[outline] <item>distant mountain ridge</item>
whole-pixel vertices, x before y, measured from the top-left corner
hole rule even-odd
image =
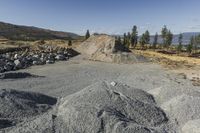
[[[0,22],[0,36],[4,37],[11,40],[21,40],[28,41],[46,39],[76,39],[81,36],[76,34],[68,32],[55,31],[41,28],[39,28],[31,26],[25,26],[10,24],[11,23]]]

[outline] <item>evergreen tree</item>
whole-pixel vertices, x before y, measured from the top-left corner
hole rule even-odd
[[[118,44],[122,44],[120,35],[117,39]]]
[[[195,54],[200,46],[200,35],[196,36],[193,38],[193,50]]]
[[[187,51],[190,55],[192,52],[192,51],[194,43],[194,37],[192,36],[190,40],[190,42],[187,46]]]
[[[167,29],[166,25],[164,25],[164,27],[162,29],[161,34],[163,41],[163,46],[166,48],[170,48],[168,47],[172,44],[173,36],[173,35],[170,30]]]
[[[198,38],[197,41],[197,50],[200,46],[200,33],[197,38]]]
[[[142,34],[142,35],[139,42],[140,42],[140,45],[143,50],[144,47],[146,42],[145,38],[145,34]]]
[[[90,33],[88,29],[85,36],[85,39],[88,39],[90,37]]]
[[[137,43],[138,35],[137,26],[133,26],[131,37],[131,41],[130,39],[131,43],[131,45],[134,49],[136,47]]]
[[[166,44],[167,36],[168,30],[165,24],[164,27],[162,29],[161,34],[163,41],[163,45],[165,48]]]
[[[153,49],[156,49],[156,47],[158,43],[158,34],[156,33],[154,37],[153,45]]]
[[[172,44],[173,36],[173,35],[170,30],[167,32],[166,38],[166,42],[165,47],[168,48],[170,48],[168,47]]]
[[[127,37],[127,47],[129,48],[131,44],[131,36],[130,32],[128,32]]]
[[[123,43],[125,47],[127,44],[127,36],[125,32],[124,34],[123,39]]]
[[[72,42],[71,39],[69,39],[68,44],[68,46],[72,46]]]
[[[150,34],[148,30],[144,33],[144,35],[145,43],[148,44],[149,44],[150,40]]]
[[[182,51],[182,43],[183,35],[181,34],[179,34],[179,39],[178,37],[179,44],[177,48],[177,51],[180,52]]]
[[[115,40],[115,44],[119,45],[122,44],[121,39],[121,37],[119,36],[117,37],[116,35]]]

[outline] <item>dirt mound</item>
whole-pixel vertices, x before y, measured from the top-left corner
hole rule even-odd
[[[94,60],[108,62],[127,63],[141,62],[141,61],[143,62],[144,60],[130,52],[123,44],[117,44],[115,39],[116,38],[111,36],[105,35],[94,35],[92,36],[84,42],[82,43],[78,49],[80,52],[85,54],[89,56],[89,59]]]
[[[50,109],[52,106],[52,105],[56,104],[57,100],[56,98],[53,98],[42,94],[31,92],[18,91],[14,90],[9,90],[3,89],[1,90],[0,91],[0,128],[3,128],[11,126],[15,123],[17,123],[23,121],[23,119],[38,115],[43,113]]]
[[[106,82],[101,82],[90,86],[82,90],[63,99],[62,100],[61,104],[58,108],[58,118],[62,119],[64,123],[65,131],[70,132],[102,132],[109,133],[111,132],[116,133],[135,132],[150,133],[155,131],[162,132],[166,130],[166,124],[168,120],[163,111],[158,107],[157,107],[153,97],[149,94],[141,90],[128,87],[128,86],[120,84],[109,84]]]

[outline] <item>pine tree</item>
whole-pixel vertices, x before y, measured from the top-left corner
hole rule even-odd
[[[187,46],[187,51],[190,55],[192,52],[192,51],[194,43],[194,37],[192,36],[190,40],[190,42]]]
[[[119,37],[115,36],[115,44],[118,45],[122,44],[121,39],[121,38],[122,37],[118,36]]]
[[[195,54],[200,46],[200,35],[196,36],[193,38],[193,50]]]
[[[156,47],[158,43],[158,34],[156,33],[154,37],[153,45],[153,49],[156,49]]]
[[[166,43],[165,47],[168,48],[170,48],[168,47],[172,44],[173,36],[173,35],[170,30],[167,32],[166,39]]]
[[[150,40],[150,34],[148,30],[144,33],[144,35],[145,43],[148,44],[149,44]]]
[[[117,39],[117,41],[118,43],[116,44],[122,44],[120,35]]]
[[[126,46],[127,44],[127,37],[126,33],[124,33],[123,40],[123,45]]]
[[[127,37],[127,47],[129,48],[131,44],[131,36],[130,32],[128,32]]]
[[[163,46],[166,48],[170,48],[168,47],[172,44],[173,36],[173,35],[170,30],[167,29],[166,25],[164,25],[164,27],[162,29],[161,34],[163,41]]]
[[[85,39],[88,39],[90,37],[90,33],[88,29],[85,36]]]
[[[136,47],[137,43],[138,35],[137,26],[134,25],[132,30],[131,39],[131,45],[134,49]]]
[[[142,34],[142,35],[139,42],[140,42],[140,45],[142,49],[143,49],[146,42],[145,38],[145,34]]]
[[[68,44],[68,46],[72,46],[72,42],[71,39],[69,39]]]
[[[165,24],[164,27],[162,29],[161,34],[163,41],[163,45],[165,48],[166,44],[167,36],[168,30]]]
[[[179,39],[178,37],[179,44],[177,48],[177,51],[180,52],[182,51],[182,43],[183,35],[181,34],[179,34]]]

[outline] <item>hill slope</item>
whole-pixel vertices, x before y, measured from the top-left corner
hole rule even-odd
[[[69,38],[73,39],[77,39],[79,36],[79,35],[72,33],[67,32],[63,32],[48,30],[40,28],[28,26],[23,26],[10,24],[8,23],[0,22],[0,36],[2,36],[8,39],[13,40],[26,40],[30,41],[32,40],[49,39],[69,39]]]

